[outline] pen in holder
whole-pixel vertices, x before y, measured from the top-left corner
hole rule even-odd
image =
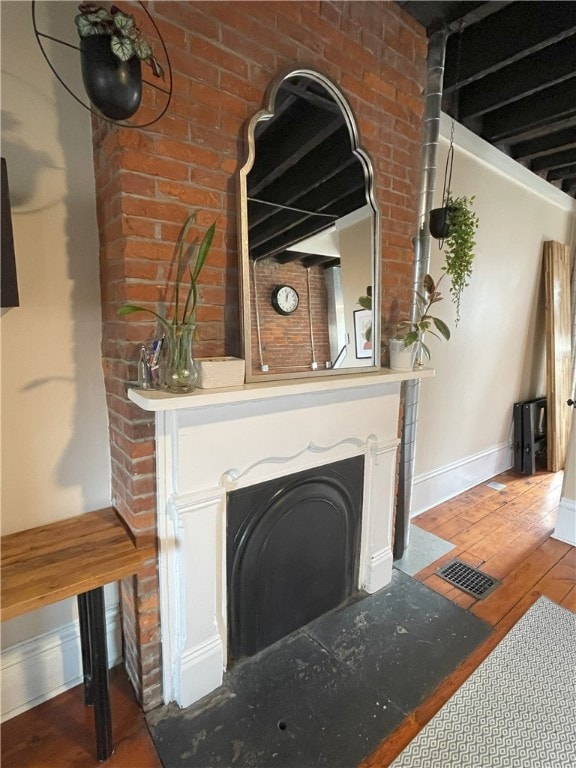
[[[143,389],[155,389],[162,385],[160,374],[160,356],[164,341],[164,336],[160,339],[154,340],[150,349],[143,344],[140,349],[140,355],[138,365],[138,385]]]

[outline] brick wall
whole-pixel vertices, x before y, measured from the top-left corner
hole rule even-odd
[[[240,353],[240,337],[238,313],[235,172],[243,161],[243,122],[261,106],[266,87],[277,72],[303,66],[321,71],[341,87],[357,117],[362,146],[373,159],[376,199],[382,215],[382,312],[385,325],[409,311],[413,256],[411,242],[416,230],[416,197],[425,70],[426,40],[422,29],[393,2],[151,2],[146,4],[169,48],[175,89],[169,110],[159,122],[138,131],[94,119],[94,154],[100,236],[103,315],[103,360],[109,411],[114,503],[133,530],[145,536],[155,537],[155,470],[153,418],[127,401],[125,383],[134,379],[138,346],[155,335],[154,319],[144,314],[121,320],[115,312],[125,300],[155,306],[164,299],[174,240],[190,208],[198,208],[200,231],[216,220],[217,234],[202,280],[198,313],[199,335],[194,347],[196,356]],[[127,667],[144,707],[149,710],[161,702],[161,672],[157,564],[151,561],[142,577],[123,583],[125,654]],[[162,96],[147,88],[145,101],[137,116],[139,123],[152,116]],[[140,8],[137,13],[147,34],[152,27]]]
[[[316,363],[323,367],[330,357],[327,315],[327,295],[323,268],[319,266],[309,268],[310,292],[312,305],[309,309],[307,271],[299,261],[280,265],[273,259],[264,259],[255,266],[257,273],[258,307],[261,343],[264,361],[273,373],[291,373],[299,370],[310,371],[313,358],[311,334],[311,324]],[[298,310],[288,316],[279,315],[272,306],[270,299],[273,288],[282,284],[288,284],[295,288],[299,296]],[[259,363],[259,353],[254,285],[251,280],[252,300],[252,345],[255,360]],[[290,349],[290,358],[286,356],[286,348]]]

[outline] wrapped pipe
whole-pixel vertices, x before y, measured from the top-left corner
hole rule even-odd
[[[415,239],[415,261],[413,285],[414,291],[421,289],[424,276],[429,270],[431,239],[428,228],[429,211],[433,206],[440,125],[446,44],[450,32],[446,27],[433,33],[429,38],[427,79],[423,125],[423,142],[420,172],[418,207],[418,233]],[[404,407],[394,541],[394,559],[400,559],[408,545],[416,442],[416,433],[420,380],[404,381],[402,391]],[[417,302],[414,294],[410,320],[415,321],[417,316]]]

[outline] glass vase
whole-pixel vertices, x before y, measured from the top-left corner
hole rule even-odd
[[[178,325],[171,328],[166,337],[167,347],[164,365],[164,385],[169,392],[178,393],[187,393],[194,390],[197,378],[197,374],[192,355],[192,339],[195,325]]]

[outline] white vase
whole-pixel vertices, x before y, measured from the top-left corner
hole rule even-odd
[[[389,339],[390,363],[390,368],[393,370],[413,370],[416,347],[415,343],[405,348],[403,339]]]

